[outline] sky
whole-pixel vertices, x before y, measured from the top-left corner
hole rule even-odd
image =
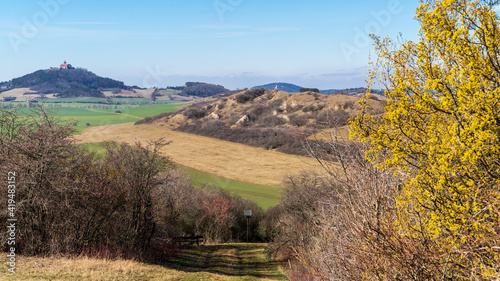
[[[401,33],[405,39],[417,40],[419,26],[414,17],[419,0],[356,0],[350,1],[328,0],[114,0],[3,0],[0,4],[0,81],[6,81],[38,70],[58,66],[65,60],[74,66],[85,68],[99,75],[123,81],[128,85],[147,87],[160,87],[184,85],[187,81],[208,82],[222,85],[229,89],[238,89],[276,82],[284,82],[322,89],[339,89],[365,86],[369,54],[374,54],[370,33],[395,38]]]

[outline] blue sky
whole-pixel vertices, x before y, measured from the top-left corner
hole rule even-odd
[[[370,1],[304,0],[147,0],[140,1],[122,0],[46,0],[32,1],[4,0],[0,5],[0,81],[5,81],[41,69],[57,66],[65,60],[77,67],[87,68],[99,75],[124,81],[127,85],[152,86],[182,85],[187,81],[200,81],[221,84],[231,89],[241,88],[274,82],[289,82],[305,87],[316,87],[321,89],[359,87],[365,84],[368,56],[372,48],[366,33],[373,33],[394,38],[401,32],[405,38],[415,40],[419,25],[413,18],[419,0],[374,0]]]

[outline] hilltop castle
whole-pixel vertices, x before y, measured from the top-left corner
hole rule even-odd
[[[63,64],[61,64],[59,68],[57,67],[52,67],[49,69],[53,70],[57,70],[70,69],[76,69],[70,64],[68,64],[66,60],[65,60]]]

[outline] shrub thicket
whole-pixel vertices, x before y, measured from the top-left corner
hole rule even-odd
[[[253,101],[256,98],[265,94],[267,90],[263,89],[251,89],[241,93],[236,96],[236,101],[239,103],[244,103]]]
[[[72,143],[70,136],[73,131],[72,124],[63,125],[42,108],[38,108],[29,116],[20,116],[14,110],[0,110],[0,170],[1,174],[15,173],[16,181],[15,197],[16,205],[15,215],[20,223],[17,229],[16,252],[29,255],[40,254],[89,254],[115,256],[142,258],[161,258],[174,236],[193,235],[204,235],[207,240],[218,242],[237,241],[247,234],[242,221],[243,209],[253,209],[256,215],[251,230],[253,241],[261,241],[258,231],[258,222],[262,217],[263,211],[254,203],[231,196],[226,192],[215,188],[194,189],[189,180],[174,171],[170,162],[158,153],[167,143],[161,140],[144,145],[137,143],[133,146],[126,144],[106,143],[102,154],[92,153]],[[3,229],[0,233],[1,245],[6,250],[8,233]],[[0,211],[0,218],[3,222],[8,216],[7,207]],[[7,194],[7,186],[1,185],[0,190],[1,194]]]

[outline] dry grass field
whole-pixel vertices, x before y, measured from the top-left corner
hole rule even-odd
[[[30,88],[16,88],[18,89],[14,89],[0,93],[0,100],[5,97],[14,97],[18,98],[15,100],[20,101],[26,101],[30,99],[37,98],[40,96],[38,95],[28,94],[33,92],[28,89]]]
[[[91,143],[109,141],[132,143],[139,141],[143,143],[161,138],[173,142],[164,148],[162,153],[176,163],[218,176],[245,182],[274,186],[281,186],[284,179],[289,175],[294,175],[306,171],[320,171],[318,164],[314,159],[265,150],[235,143],[168,130],[159,124],[134,126],[133,124],[120,124],[114,125],[88,128],[74,138],[80,143]]]
[[[119,96],[128,97],[137,97],[137,96],[145,98],[151,98],[151,94],[153,93],[155,89],[151,88],[147,89],[135,89],[135,92],[127,90],[121,90],[121,92],[115,95],[110,91],[103,91],[103,94],[108,97],[113,97],[119,95]]]

